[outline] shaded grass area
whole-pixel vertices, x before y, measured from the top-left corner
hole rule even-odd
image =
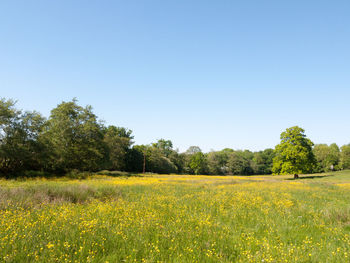
[[[299,176],[299,178],[298,179],[290,178],[285,179],[287,180],[303,180],[307,179],[305,180],[314,179],[320,179],[332,176],[334,176],[334,174],[324,174],[320,175],[313,175]]]
[[[103,200],[119,198],[122,194],[121,189],[115,186],[102,185],[100,186],[91,186],[84,184],[67,185],[53,184],[40,184],[38,185],[32,185],[25,187],[5,188],[0,186],[0,209],[6,209],[12,207],[17,207],[28,208],[34,206],[49,204],[76,203],[83,203],[91,201],[95,199]]]
[[[96,175],[103,175],[115,177],[140,177],[144,176],[140,174],[126,172],[118,171],[114,171],[102,170],[104,171],[100,171],[93,174]]]
[[[23,181],[29,179],[38,179],[42,178],[49,179],[61,178],[76,179],[86,179],[95,175],[104,175],[114,177],[139,177],[143,176],[141,174],[125,172],[121,171],[114,171],[104,170],[96,172],[82,172],[77,170],[73,170],[66,173],[58,174],[41,171],[32,171],[28,170],[30,171],[24,171],[16,174],[4,175],[0,174],[0,178],[2,178],[11,180],[21,180]]]

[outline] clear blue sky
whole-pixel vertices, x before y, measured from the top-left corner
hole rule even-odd
[[[161,138],[169,139],[182,151],[191,145],[198,145],[205,151],[226,148],[258,150],[275,146],[279,141],[279,135],[285,128],[295,125],[301,126],[315,143],[350,144],[350,1],[249,1],[191,1],[187,0],[173,1],[23,1],[9,0],[0,2],[0,97],[18,99],[18,107],[28,110],[37,110],[48,116],[51,109],[63,100],[69,100],[76,96],[82,105],[91,104],[95,113],[109,124],[131,128],[137,144],[147,144]]]

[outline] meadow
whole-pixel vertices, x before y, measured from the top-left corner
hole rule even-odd
[[[350,262],[350,170],[334,173],[307,175],[298,180],[291,180],[291,176],[202,176],[180,175],[156,175],[118,176],[96,175],[80,180],[65,178],[13,180],[0,180],[0,262],[7,262]]]

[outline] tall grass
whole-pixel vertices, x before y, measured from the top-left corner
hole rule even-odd
[[[0,188],[0,209],[8,209],[12,207],[16,207],[27,208],[40,206],[48,204],[77,203],[83,203],[91,201],[95,199],[106,200],[111,200],[119,198],[122,192],[118,187],[114,186],[103,185],[94,187],[81,183],[82,184],[68,185],[56,185],[52,184],[34,185],[27,187],[5,188],[4,187]]]

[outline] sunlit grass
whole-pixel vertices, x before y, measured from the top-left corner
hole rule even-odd
[[[101,175],[92,176],[84,180],[52,179],[33,179],[22,181],[13,181],[0,180],[0,262],[30,262],[34,261],[47,262],[349,262],[350,240],[350,172],[314,175],[312,179],[289,180],[291,176],[226,176],[150,175],[134,177],[112,177]]]

